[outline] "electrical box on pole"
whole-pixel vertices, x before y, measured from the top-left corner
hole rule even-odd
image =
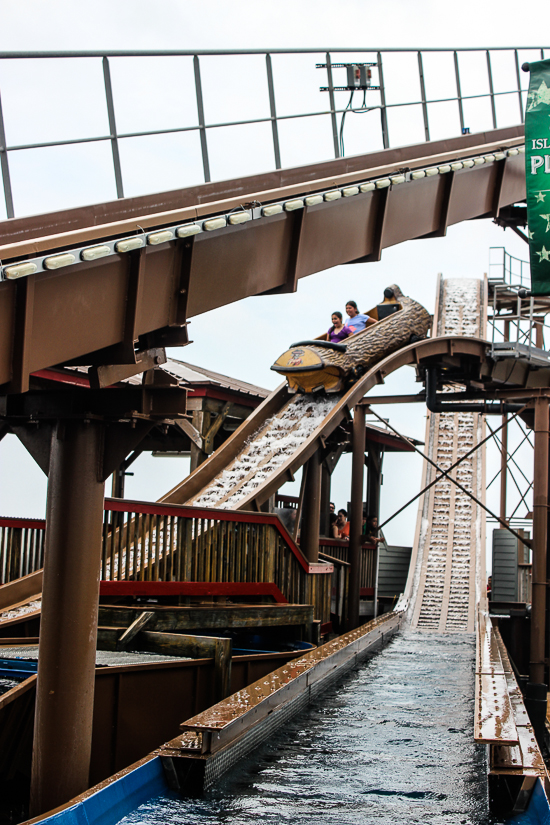
[[[374,86],[371,84],[372,78],[372,67],[376,67],[378,63],[331,63],[331,69],[340,68],[345,68],[347,72],[347,85],[343,86],[324,87],[320,87],[320,91],[332,91],[379,90],[380,86]],[[316,68],[327,68],[327,64],[316,64]]]

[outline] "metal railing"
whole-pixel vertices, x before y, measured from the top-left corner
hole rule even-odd
[[[531,283],[530,265],[528,261],[523,260],[509,254],[504,247],[490,247],[489,270],[488,278],[490,283],[494,282],[496,283],[500,282],[520,288],[530,289]]]
[[[490,312],[488,317],[491,333],[491,357],[524,357],[530,361],[543,359],[546,366],[546,360],[550,365],[550,357],[542,353],[545,349],[544,329],[550,329],[546,319],[550,309],[550,301],[530,295],[531,279],[529,262],[522,260],[511,255],[502,247],[491,247],[488,283]]]
[[[500,123],[497,103],[504,95],[517,100],[517,120],[522,122],[527,80],[520,75],[520,51],[544,58],[545,48],[498,48],[485,49],[382,49],[370,48],[320,50],[312,49],[217,51],[90,51],[0,52],[0,61],[34,61],[39,73],[41,60],[95,60],[94,70],[101,74],[108,133],[60,140],[10,143],[8,137],[12,123],[3,111],[0,87],[0,160],[7,217],[15,217],[14,194],[10,162],[15,153],[77,144],[110,143],[116,197],[125,197],[124,172],[120,149],[123,143],[132,139],[189,132],[198,134],[204,181],[211,181],[211,160],[208,140],[214,129],[270,123],[274,169],[289,165],[281,146],[279,125],[286,121],[324,117],[330,119],[334,158],[340,157],[343,143],[339,134],[338,117],[344,118],[347,112],[378,112],[381,143],[384,149],[396,144],[391,138],[392,125],[388,116],[392,111],[407,108],[409,117],[415,106],[421,114],[425,141],[434,138],[431,119],[434,105],[457,103],[458,129],[461,133],[487,128],[466,121],[465,102],[485,100],[489,102],[492,128],[508,124]],[[191,59],[194,104],[197,110],[194,123],[166,128],[126,131],[117,129],[118,116],[124,103],[114,88],[112,70],[115,61],[133,58],[169,58]],[[238,117],[220,121],[209,120],[206,114],[201,60],[238,57],[265,57],[265,76],[263,86],[265,116],[252,118]],[[274,58],[309,55],[321,55],[327,83],[328,106],[313,106],[311,111],[279,113],[277,91],[289,80],[290,69],[278,64],[274,71]],[[350,110],[353,92],[347,106],[339,105],[340,95],[349,95],[335,87],[334,73],[341,70],[333,66],[335,54],[348,55],[351,63],[370,58],[374,66],[373,89],[368,93],[373,102]],[[417,86],[411,99],[403,99],[400,84],[384,76],[385,68],[395,55],[416,55]],[[426,64],[428,54],[449,55],[453,89],[452,94],[430,94],[430,70]],[[508,89],[497,88],[494,66],[495,56],[507,52],[512,60],[514,80]],[[460,65],[473,52],[483,56],[484,69],[468,72]],[[240,76],[228,76],[220,63],[219,83],[240,83]],[[413,78],[407,68],[398,74],[409,83]],[[300,84],[300,76],[293,73],[290,80],[297,88]],[[473,85],[469,76],[465,79],[465,72],[476,77]],[[174,87],[178,89],[178,78],[171,78]],[[87,90],[83,87],[81,97],[85,102]],[[239,105],[247,100],[243,92]],[[465,93],[465,85],[471,86],[470,93]],[[257,69],[251,64],[251,74]],[[319,75],[320,86],[324,78]]]
[[[331,565],[326,563],[311,567],[278,518],[274,515],[204,509],[181,506],[107,499],[105,503],[101,557],[101,577],[102,581],[263,582],[273,582],[290,602],[297,604],[314,604],[316,618],[327,624],[330,618]],[[0,585],[38,570],[43,566],[45,521],[13,518],[0,518]]]
[[[43,520],[11,518],[1,518],[0,519],[0,586],[34,572],[43,568],[45,524]]]

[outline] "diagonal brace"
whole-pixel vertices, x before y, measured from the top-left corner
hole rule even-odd
[[[502,519],[491,511],[491,510],[455,479],[450,474],[450,470],[446,471],[442,469],[438,464],[417,448],[415,444],[405,436],[400,433],[388,422],[371,409],[371,413],[386,424],[399,438],[407,443],[431,465],[470,498],[513,535],[525,544],[532,546],[532,541],[521,536]],[[527,405],[525,405],[517,414],[523,411]]]
[[[432,487],[444,478],[446,473],[449,473],[469,457],[509,423],[519,414],[519,411],[499,427],[470,450],[453,464],[445,471],[441,470],[442,474],[436,477],[423,488],[411,499],[394,513],[380,525],[380,529],[387,524],[403,511],[416,500]]]

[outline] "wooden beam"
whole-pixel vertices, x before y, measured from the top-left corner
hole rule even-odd
[[[202,450],[202,437],[198,431],[188,419],[181,419],[175,421],[176,426],[182,430],[190,439],[195,446],[200,450]]]
[[[210,454],[213,449],[213,441],[215,436],[218,432],[228,415],[232,406],[231,402],[227,402],[210,425],[203,437],[203,450],[206,454]]]
[[[154,617],[149,623],[149,630],[172,632],[199,629],[253,628],[263,626],[273,627],[282,626],[308,626],[312,624],[314,616],[314,605],[232,605],[228,606],[212,605],[196,607],[150,607]],[[128,628],[143,611],[139,608],[99,605],[99,622],[103,626]]]
[[[117,643],[117,650],[125,650],[137,634],[150,622],[154,615],[153,612],[144,611],[135,619],[120,637]]]

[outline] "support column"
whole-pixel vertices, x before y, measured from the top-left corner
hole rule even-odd
[[[327,537],[331,537],[330,528],[330,521],[329,517],[331,490],[331,473],[323,461],[321,467],[321,508],[320,527],[321,535]]]
[[[348,559],[350,564],[349,577],[348,605],[347,614],[348,618],[347,629],[352,630],[360,624],[359,613],[360,579],[361,575],[363,495],[365,440],[365,408],[358,405],[354,408],[353,425],[353,437],[350,522],[349,545],[349,555]]]
[[[368,456],[367,465],[368,469],[367,486],[367,514],[369,518],[374,517],[380,518],[380,492],[382,477],[382,451],[380,445],[369,440],[368,447]]]
[[[319,552],[319,538],[321,503],[321,461],[320,450],[318,449],[303,468],[306,474],[304,492],[302,525],[301,529],[300,546],[308,561],[312,563],[318,562]]]
[[[126,473],[124,463],[123,463],[114,471],[112,479],[111,496],[114,498],[118,498],[123,499],[125,490],[125,477]]]
[[[501,447],[501,460],[500,483],[500,518],[505,521],[506,520],[507,496],[508,437],[508,427],[507,423],[508,417],[506,414],[502,416]],[[510,325],[510,321],[505,321],[504,326],[504,340],[509,341]]]
[[[508,449],[508,414],[502,415],[501,446],[501,459],[500,482],[500,518],[506,522],[507,495]]]
[[[535,399],[534,446],[533,527],[532,607],[531,618],[530,683],[539,685],[544,683],[546,584],[547,563],[546,559],[547,547],[548,483],[549,459],[549,399],[545,397]]]
[[[208,410],[195,410],[192,414],[192,424],[203,438],[210,426],[211,415]],[[205,452],[191,440],[190,450],[191,454],[190,472],[192,472],[209,457]]]
[[[90,765],[102,527],[103,517],[104,483],[99,480],[102,454],[102,426],[93,422],[69,421],[59,423],[52,440],[48,489],[43,590],[30,803],[30,816],[36,816],[58,806],[87,789]]]

